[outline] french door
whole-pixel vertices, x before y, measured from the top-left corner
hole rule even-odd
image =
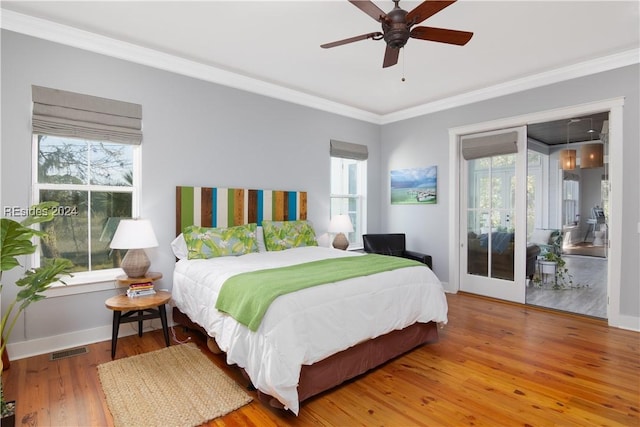
[[[526,127],[521,127],[464,136],[460,141],[461,155],[460,234],[460,290],[468,292],[521,303],[525,303],[526,269],[525,263],[526,241],[526,157]]]

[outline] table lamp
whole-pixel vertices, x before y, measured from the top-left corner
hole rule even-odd
[[[344,233],[353,232],[354,230],[349,215],[337,215],[332,218],[329,225],[328,232],[333,233],[337,233],[334,239],[333,243],[333,247],[339,249],[345,250],[349,247],[349,242]]]
[[[127,253],[121,263],[121,267],[129,278],[135,278],[144,277],[150,265],[150,262],[143,248],[157,247],[158,243],[151,224],[149,220],[139,219],[123,219],[119,223],[110,245],[111,249],[128,249]]]

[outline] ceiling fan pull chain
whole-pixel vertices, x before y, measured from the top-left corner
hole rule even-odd
[[[402,49],[402,76],[401,81],[404,82],[405,82],[405,57],[404,46]]]

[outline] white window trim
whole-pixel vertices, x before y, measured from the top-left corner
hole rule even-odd
[[[72,277],[62,277],[61,281],[55,282],[43,293],[47,298],[81,294],[92,292],[96,292],[111,289],[119,289],[127,285],[119,285],[117,281],[117,277],[125,274],[121,268],[110,269],[86,272],[72,273]]]
[[[62,281],[54,282],[44,294],[49,297],[65,296],[106,290],[120,287],[117,282],[117,276],[124,275],[124,271],[120,268],[114,268],[92,271],[74,272],[71,277],[62,277]],[[140,216],[139,204],[142,172],[141,151],[141,145],[133,145],[133,174],[134,184],[132,192],[132,217],[136,218]],[[48,184],[38,184],[38,155],[38,135],[34,134],[32,140],[32,184],[31,205],[39,198],[39,190],[49,188]],[[40,246],[38,245],[36,252],[29,257],[29,264],[33,267],[39,266]],[[104,186],[105,191],[116,191],[122,187],[112,186]],[[86,186],[78,186],[81,190],[86,190]],[[93,188],[100,188],[99,185]]]

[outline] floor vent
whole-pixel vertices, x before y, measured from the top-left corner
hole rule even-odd
[[[79,347],[60,351],[51,353],[50,360],[53,361],[61,359],[75,356],[88,353],[88,349],[85,347]]]

